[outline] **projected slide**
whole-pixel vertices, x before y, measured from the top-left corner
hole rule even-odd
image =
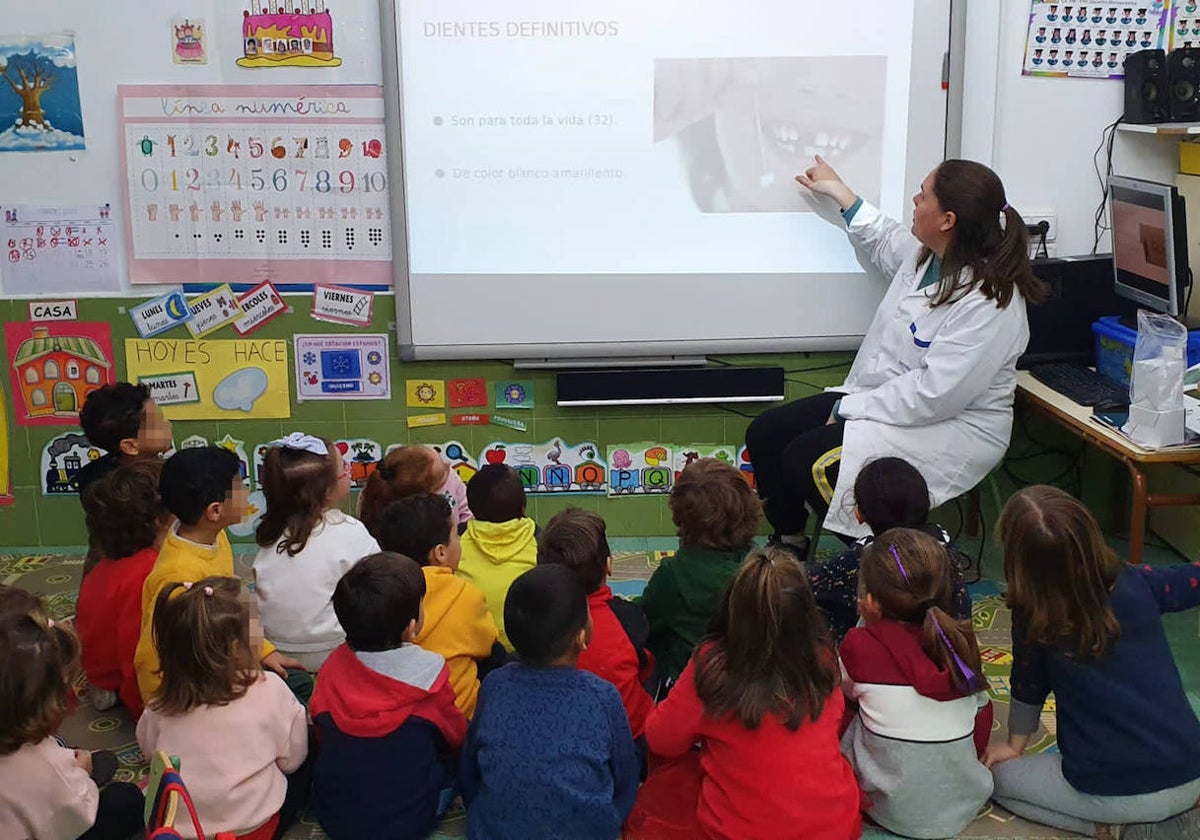
[[[413,276],[464,274],[553,274],[831,273],[860,271],[842,232],[819,217],[792,177],[820,153],[867,199],[896,215],[908,215],[905,175],[913,5],[895,0],[864,0],[851,6],[764,0],[744,4],[706,0],[611,0],[569,5],[556,0],[514,0],[508,2],[404,0],[399,20],[409,264]],[[847,26],[847,8],[869,24]]]

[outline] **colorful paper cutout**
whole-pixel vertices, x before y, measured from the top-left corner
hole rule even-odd
[[[546,443],[539,444],[504,442],[494,442],[485,447],[479,459],[479,463],[506,463],[518,473],[527,494],[598,493],[604,492],[606,485],[606,464],[599,454],[599,448],[593,441],[573,445],[565,443],[560,437]]]
[[[208,63],[206,49],[205,28],[203,19],[174,18],[171,25],[172,56],[175,64],[184,64],[203,65]]]
[[[526,432],[528,428],[526,422],[505,416],[493,414],[490,417],[491,424],[522,432]]]
[[[204,437],[199,435],[192,435],[183,439],[179,446],[180,450],[192,448],[202,448],[210,445],[209,441]]]
[[[148,301],[130,310],[129,313],[139,334],[143,338],[152,337],[188,321],[193,317],[192,312],[182,291],[175,290]]]
[[[156,404],[161,407],[201,402],[194,372],[188,371],[139,377],[138,383],[147,386]]]
[[[125,339],[127,379],[135,382],[147,377],[188,372],[193,374],[199,402],[166,406],[164,412],[171,420],[288,418],[291,414],[288,387],[288,346],[286,340],[229,339],[225,340],[153,339]]]
[[[757,489],[753,465],[750,459],[748,448],[743,444],[738,450],[736,465],[752,489]]]
[[[535,409],[534,385],[533,381],[517,381],[496,382],[495,391],[495,407],[503,409]]]
[[[407,407],[426,408],[444,408],[446,404],[446,391],[445,384],[442,380],[422,379],[411,379],[406,381],[406,403]]]
[[[14,400],[14,414],[18,425],[77,425],[79,412],[89,392],[115,381],[110,326],[105,323],[70,322],[8,322],[4,326]]]
[[[237,298],[229,285],[225,284],[190,300],[188,304],[194,317],[186,321],[186,325],[193,338],[201,338],[227,325],[236,322],[243,314]]]
[[[297,400],[391,399],[388,334],[361,334],[357,335],[294,335],[297,390]]]
[[[691,445],[675,445],[671,446],[674,480],[678,480],[683,470],[688,464],[703,458],[713,458],[735,467],[736,446],[726,445],[702,444],[693,444]]]
[[[73,321],[78,319],[78,300],[70,299],[68,300],[40,300],[28,302],[29,319],[31,322],[42,321]]]
[[[105,450],[92,445],[81,432],[69,432],[54,437],[43,447],[40,462],[41,490],[43,495],[66,495],[78,493],[78,474],[84,465],[99,458],[105,454]]]
[[[245,336],[284,313],[288,307],[270,281],[264,281],[238,298],[238,302],[243,314],[233,322],[233,326],[238,335]]]
[[[490,422],[490,415],[486,414],[471,413],[469,414],[456,414],[451,416],[451,425],[488,425]]]
[[[343,62],[334,53],[332,14],[326,9],[325,0],[251,0],[251,9],[243,12],[243,57],[236,61],[240,67],[255,68],[287,66],[308,67],[337,67]]]
[[[248,498],[246,515],[241,522],[228,527],[228,531],[235,536],[242,537],[252,536],[266,511],[266,503],[265,496],[261,490],[254,490],[249,494]]]
[[[486,380],[483,378],[451,379],[447,385],[449,407],[454,408],[477,407],[487,407],[487,393]]]
[[[430,413],[432,414],[413,415],[407,416],[407,424],[408,428],[418,428],[445,425],[447,421],[445,413]]]
[[[341,452],[344,462],[350,465],[352,486],[360,489],[365,486],[371,474],[376,470],[384,455],[384,449],[379,443],[373,440],[359,438],[335,441],[335,445]]]
[[[478,462],[459,441],[452,441],[432,446],[439,454],[443,461],[447,462],[465,485],[478,470]]]
[[[5,82],[0,87],[0,152],[11,152],[81,150],[85,148],[73,32],[27,36],[6,36],[0,40],[0,76]]]
[[[658,443],[645,442],[609,446],[607,453],[609,468],[608,493],[610,497],[669,493],[674,483],[673,456],[672,448]]]
[[[311,316],[316,320],[365,327],[370,325],[373,309],[374,293],[330,284],[319,283],[314,285],[314,295]]]
[[[243,441],[232,437],[228,432],[222,439],[214,441],[214,445],[227,450],[236,455],[240,463],[240,470],[243,483],[249,488],[252,484],[250,462]]]

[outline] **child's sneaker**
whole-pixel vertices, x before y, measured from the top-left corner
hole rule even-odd
[[[1187,811],[1167,820],[1155,823],[1134,824],[1123,827],[1118,834],[1112,836],[1121,840],[1193,840],[1200,837],[1200,807],[1194,806]]]

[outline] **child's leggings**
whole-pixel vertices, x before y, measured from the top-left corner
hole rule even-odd
[[[1192,808],[1200,797],[1200,778],[1179,786],[1145,794],[1122,796],[1102,796],[1083,793],[1073,788],[1063,777],[1059,752],[1027,755],[997,764],[992,769],[995,784],[993,798],[1004,807],[1016,814],[1034,822],[1095,837],[1095,823],[1122,825],[1133,823],[1150,823],[1163,821]]]

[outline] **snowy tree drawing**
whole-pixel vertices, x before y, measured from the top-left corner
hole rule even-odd
[[[15,55],[6,60],[0,57],[0,76],[21,99],[22,103],[21,113],[16,122],[17,127],[40,128],[48,131],[53,128],[47,119],[41,105],[42,96],[54,84],[56,76],[54,65],[49,57],[32,52],[22,55]],[[13,73],[18,77],[14,81]]]

